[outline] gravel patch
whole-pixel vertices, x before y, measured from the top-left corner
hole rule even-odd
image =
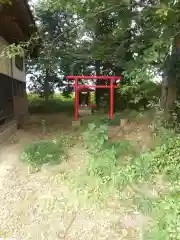
[[[140,239],[137,231],[138,227],[136,223],[134,228],[132,225],[122,224],[122,221],[126,222],[127,218],[121,218],[121,209],[107,209],[107,211],[98,211],[93,208],[82,206],[72,191],[61,181],[57,170],[52,169],[32,174],[28,173],[27,166],[24,166],[19,160],[19,155],[22,148],[23,139],[15,145],[10,144],[1,148],[0,157],[0,235],[1,239],[6,240],[10,239],[15,240],[56,240],[60,239],[79,240],[84,239],[88,240],[92,239],[96,240],[107,239],[112,239],[116,240],[125,239]],[[72,164],[75,160],[70,162],[71,169],[78,167],[78,164]]]

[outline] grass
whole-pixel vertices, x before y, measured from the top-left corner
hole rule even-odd
[[[80,195],[86,196],[86,200],[90,200],[99,205],[106,204],[108,200],[113,196],[117,199],[121,199],[128,208],[130,203],[144,215],[148,215],[152,220],[149,229],[144,232],[144,239],[180,239],[180,233],[179,229],[180,221],[179,186],[180,179],[179,175],[180,169],[180,157],[179,152],[180,140],[180,136],[167,129],[157,127],[154,132],[160,140],[157,145],[145,152],[141,152],[137,153],[131,142],[122,140],[121,142],[115,144],[109,141],[107,133],[107,128],[108,124],[102,125],[98,123],[97,125],[90,123],[88,128],[84,133],[84,146],[88,154],[88,159],[83,170],[72,173],[68,176],[70,183],[76,188]],[[128,198],[126,192],[127,187],[131,187],[131,192],[128,192]],[[146,192],[141,192],[145,185]],[[151,192],[150,196],[148,192]]]
[[[109,116],[103,117],[99,119],[99,123],[100,125],[104,124],[108,124],[109,126],[113,126],[120,125],[120,121],[121,115],[120,113],[115,113],[114,116],[113,120],[111,120],[110,121]]]
[[[51,97],[48,102],[44,102],[46,101],[42,98],[39,98],[39,96],[35,94],[29,94],[28,96],[29,108],[29,112],[32,114],[57,113],[65,113],[69,115],[73,115],[74,107],[73,98],[64,98],[62,94],[55,94],[52,99]]]
[[[126,186],[132,185],[137,185],[140,189],[145,183],[149,192],[149,190],[156,191],[156,197],[150,196],[152,197],[147,196],[146,193],[142,194],[135,192],[136,204],[140,211],[151,216],[152,220],[152,224],[149,230],[145,234],[145,239],[180,239],[179,225],[180,223],[180,206],[178,198],[179,194],[179,187],[174,187],[179,185],[180,159],[179,152],[180,140],[179,136],[174,134],[174,136],[170,135],[169,138],[164,138],[164,143],[152,150],[145,153],[140,153],[137,157],[133,158],[131,163],[127,165],[118,172],[119,177],[117,181],[122,192]],[[161,176],[162,181],[159,186],[157,185],[159,176]],[[164,184],[164,193],[162,190]]]
[[[67,146],[69,145],[67,139],[62,140],[62,136],[61,138],[53,140],[48,140],[44,141],[34,142],[25,146],[24,150],[21,154],[21,160],[26,163],[32,166],[32,167],[40,169],[44,164],[60,164],[63,160],[67,159],[68,155],[67,150]]]
[[[121,116],[116,114],[114,121],[110,122],[105,116],[94,116],[84,121],[81,130],[83,136],[82,140],[84,148],[87,155],[81,168],[65,173],[65,178],[84,200],[89,200],[97,205],[105,205],[112,196],[121,201],[128,207],[131,203],[136,210],[140,211],[144,215],[148,215],[151,219],[151,224],[149,228],[145,233],[144,239],[168,240],[169,239],[176,240],[180,239],[180,205],[179,201],[180,167],[180,155],[179,151],[180,141],[180,136],[171,129],[167,130],[162,126],[152,122],[152,128],[155,138],[156,145],[145,152],[138,152],[130,141],[124,140],[114,143],[109,140],[108,135],[108,126],[118,125],[120,117],[129,119],[132,121],[146,121],[150,122],[150,118],[153,118],[154,112],[139,113],[134,111],[129,113],[123,113]],[[41,164],[45,161],[54,161],[58,162],[64,154],[62,146],[58,147],[50,144],[48,149],[47,145],[39,147],[30,147],[26,149],[25,153],[30,153],[32,164],[36,163]],[[52,99],[51,106],[55,100],[59,107],[54,107],[53,111],[57,110],[61,111],[70,112],[71,107],[64,109],[59,106],[63,103],[62,99]],[[42,158],[40,158],[34,152],[42,152]],[[48,150],[53,157],[47,160]],[[127,194],[126,189],[130,187],[131,191]],[[142,192],[143,187],[145,186],[146,191]],[[65,104],[73,104],[70,101]],[[153,197],[153,192],[157,193]],[[40,149],[46,149],[46,152]],[[33,104],[37,101],[33,100]]]
[[[117,175],[123,165],[125,165],[127,161],[131,159],[133,155],[137,154],[136,150],[132,143],[127,140],[122,140],[118,142],[111,142],[108,137],[108,125],[98,125],[90,123],[87,130],[83,132],[83,142],[85,150],[86,150],[87,158],[85,162],[84,167],[74,172],[70,172],[66,178],[70,181],[70,185],[73,185],[81,195],[83,192],[87,199],[85,200],[96,202],[96,205],[104,203],[105,204],[107,200],[107,197],[112,195],[112,192],[117,193],[118,189]]]

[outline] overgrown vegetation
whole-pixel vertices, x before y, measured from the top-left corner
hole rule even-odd
[[[85,129],[87,123],[86,120],[80,130],[83,131],[83,143],[87,156],[87,160],[81,169],[78,169],[72,172],[64,173],[65,178],[74,186],[80,195],[86,196],[86,200],[90,199],[99,204],[106,203],[112,194],[119,200],[123,202],[124,196],[126,198],[125,205],[130,203],[143,214],[148,215],[151,219],[151,224],[144,233],[144,238],[149,239],[180,239],[179,231],[178,227],[180,223],[179,216],[179,211],[180,207],[178,199],[179,189],[180,156],[179,151],[180,142],[178,116],[179,112],[178,103],[176,108],[172,112],[171,118],[166,119],[162,110],[153,94],[154,90],[143,94],[142,89],[138,87],[139,90],[135,90],[134,97],[141,95],[140,101],[134,102],[133,105],[129,104],[125,112],[115,114],[115,118],[112,122],[106,117],[97,116],[89,120],[88,127]],[[131,121],[138,122],[141,118],[145,121],[151,122],[151,128],[155,143],[152,148],[145,152],[139,152],[131,141],[122,139],[118,142],[114,142],[109,138],[108,131],[109,127],[118,126],[122,117],[125,117]],[[65,149],[57,145],[53,146],[51,141],[48,148],[46,143],[29,147],[25,151],[26,161],[33,165],[38,166],[48,162],[59,163],[67,156],[63,154]],[[127,87],[122,97],[130,104],[129,97],[134,91],[132,87],[123,86],[123,90]],[[148,107],[154,108],[151,111],[144,112],[143,104],[140,103],[144,96]],[[64,104],[65,100],[56,95],[57,104]],[[31,101],[34,103],[40,100],[36,97]],[[126,192],[129,187],[132,191],[126,196]],[[73,104],[70,99],[66,104]],[[144,185],[146,190],[142,193],[141,188],[144,189]],[[148,120],[149,116],[155,118]],[[53,100],[48,102],[53,105]],[[46,151],[40,150],[46,148]],[[41,152],[41,155],[35,153]],[[58,107],[55,111],[59,111]],[[151,192],[150,197],[148,192]]]
[[[60,163],[67,158],[67,152],[63,143],[59,140],[51,140],[47,141],[42,141],[29,144],[26,146],[25,146],[24,150],[21,155],[21,157],[22,161],[23,161],[35,168],[41,168],[42,165],[47,164],[58,164]]]
[[[68,178],[75,186],[77,190],[81,193],[86,192],[88,198],[94,201],[94,197],[100,204],[100,201],[105,202],[106,200],[105,195],[111,195],[110,189],[114,188],[116,192],[117,185],[115,182],[115,178],[118,171],[122,166],[127,164],[127,163],[136,153],[135,146],[127,140],[122,140],[118,142],[114,142],[109,139],[108,132],[108,124],[99,124],[89,123],[87,129],[83,133],[83,143],[86,153],[88,157],[87,162],[85,162],[85,168],[81,169],[80,172],[71,173]]]
[[[159,99],[160,95],[160,85],[152,82],[142,83],[144,84],[137,83],[120,85],[117,93],[116,94],[115,105],[115,109],[116,113],[113,121],[111,121],[107,118],[102,118],[102,122],[106,123],[109,121],[111,125],[119,123],[119,111],[123,111],[129,109],[129,110],[142,111],[149,109],[149,102],[157,103]],[[73,100],[74,100],[73,93],[67,96],[62,93],[54,94],[50,97],[48,101],[45,101],[43,97],[38,94],[34,94],[28,94],[29,108],[29,113],[46,113],[65,112],[71,115],[73,114],[74,103]],[[109,106],[110,105],[106,104],[106,110],[109,111]],[[93,98],[95,94],[91,93],[91,97]]]
[[[85,163],[85,169],[78,170],[74,174],[70,173],[69,177],[81,195],[84,193],[88,199],[93,199],[97,203],[107,202],[112,193],[123,202],[124,193],[127,201],[126,191],[127,187],[131,189],[129,196],[128,202],[135,204],[140,212],[147,215],[152,218],[151,224],[144,234],[145,239],[180,239],[178,227],[180,223],[179,216],[179,203],[178,198],[179,186],[178,188],[180,166],[179,155],[180,137],[171,129],[166,129],[161,125],[153,128],[154,134],[154,138],[158,138],[158,146],[156,141],[154,147],[143,153],[137,151],[134,145],[129,141],[123,140],[113,143],[108,136],[108,124],[98,124],[90,123],[83,134],[84,146],[88,154],[88,162]],[[146,186],[146,191],[142,192],[141,190]],[[152,192],[150,197],[148,191]],[[159,131],[155,131],[157,127]]]
[[[51,97],[47,103],[43,98],[40,98],[38,94],[28,94],[29,109],[29,113],[34,114],[52,113],[56,113],[60,112],[67,113],[70,115],[73,115],[74,109],[73,97],[67,98],[63,97],[63,95],[61,94],[55,94],[52,98]]]
[[[78,194],[97,203],[101,204],[106,203],[112,194],[119,201],[126,206],[130,203],[137,210],[151,218],[150,224],[147,230],[144,231],[144,239],[180,239],[179,231],[178,227],[180,223],[179,214],[180,207],[178,198],[179,190],[180,155],[179,154],[180,139],[179,132],[179,126],[178,122],[171,119],[166,120],[162,111],[156,100],[150,105],[157,110],[144,112],[144,110],[138,111],[129,109],[129,111],[115,114],[115,118],[112,122],[108,119],[97,115],[88,125],[85,130],[87,122],[84,122],[81,128],[83,137],[82,142],[85,149],[87,160],[85,160],[83,167],[63,174],[63,178],[69,181],[76,190]],[[151,116],[155,119],[149,119],[149,124],[151,121],[151,128],[154,139],[154,145],[147,151],[143,152],[139,152],[131,141],[122,139],[115,142],[110,139],[108,132],[109,128],[120,124],[120,119],[129,112],[131,114],[125,117],[136,122],[142,117],[143,121],[146,121],[145,117]],[[67,157],[64,146],[60,140],[56,144],[49,142],[44,142],[32,145],[27,147],[22,155],[24,159],[34,166],[40,166],[45,163],[59,163]],[[178,106],[173,112],[172,116],[177,119],[178,113]],[[127,189],[131,189],[127,196]]]
[[[113,193],[123,201],[123,194],[129,186],[132,190],[132,197],[137,200],[136,205],[140,205],[142,213],[146,207],[146,212],[152,219],[152,223],[145,235],[145,239],[170,239],[175,240],[180,238],[180,220],[179,216],[180,206],[178,198],[179,190],[180,155],[179,150],[180,142],[179,129],[179,105],[175,104],[175,109],[169,112],[179,94],[179,60],[180,38],[178,31],[180,27],[180,14],[179,10],[180,2],[172,0],[156,1],[120,1],[117,5],[116,1],[95,1],[91,0],[82,2],[69,0],[63,1],[48,0],[38,2],[35,10],[38,21],[40,37],[43,41],[40,46],[40,53],[38,58],[27,62],[27,71],[31,76],[30,90],[37,93],[45,98],[46,102],[34,98],[30,103],[29,109],[31,113],[73,112],[72,102],[65,102],[61,99],[53,98],[54,89],[64,87],[64,92],[67,97],[72,90],[65,80],[64,75],[122,75],[121,84],[115,83],[118,87],[115,93],[115,111],[130,110],[136,110],[131,113],[131,118],[139,112],[143,113],[149,108],[149,104],[155,108],[159,106],[161,91],[161,86],[151,81],[163,74],[162,105],[165,111],[163,118],[156,111],[156,122],[151,125],[155,138],[159,139],[159,144],[155,145],[146,152],[138,152],[130,141],[122,140],[116,143],[112,142],[108,135],[108,125],[119,125],[121,114],[117,113],[113,122],[103,118],[99,120],[94,124],[89,124],[88,128],[83,135],[83,142],[88,158],[85,168],[78,173],[79,169],[69,175],[71,181],[76,182],[76,186],[81,193],[87,191],[89,196],[95,194],[100,201]],[[51,142],[43,143],[27,146],[22,156],[25,160],[35,165],[41,165],[47,162],[59,161],[64,154],[62,146]],[[101,98],[109,105],[109,91],[97,89],[95,95],[96,104],[100,106]],[[139,189],[145,185],[151,190],[157,187],[157,198],[150,198],[144,193],[140,193],[134,189]],[[160,191],[158,184],[159,177],[162,181],[160,185],[167,184],[167,191]],[[101,85],[103,81],[100,80],[93,84]]]
[[[131,144],[127,141],[124,140],[124,141],[113,143],[109,140],[108,135],[108,126],[106,125],[101,125],[100,127],[96,127],[96,125],[92,123],[88,125],[88,129],[89,130],[84,133],[84,143],[90,155],[89,160],[90,158],[89,163],[87,171],[89,175],[94,175],[99,177],[103,179],[104,182],[105,178],[107,181],[111,180],[112,174],[117,166],[118,164],[118,160],[120,156],[124,156],[128,151],[132,154],[132,148]]]
[[[117,100],[119,103],[117,107],[120,110],[130,109],[140,111],[148,109],[149,105],[149,104],[152,100],[156,104],[160,98],[161,92],[161,85],[157,83],[149,82],[132,82],[134,83],[125,84],[121,85],[119,89],[119,93],[117,96]]]

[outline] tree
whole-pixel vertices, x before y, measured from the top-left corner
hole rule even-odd
[[[75,42],[77,38],[77,27],[78,22],[75,22],[73,16],[65,11],[59,12],[60,11],[51,12],[50,9],[46,9],[43,4],[39,4],[36,9],[36,14],[37,20],[39,27],[39,35],[41,42],[39,49],[39,56],[37,59],[29,60],[26,65],[27,67],[27,73],[31,76],[30,79],[31,80],[30,89],[43,94],[47,101],[50,93],[52,93],[54,88],[63,86],[63,76],[71,73],[71,69],[72,61],[71,57],[72,57],[71,53],[76,46]]]
[[[63,76],[69,74],[93,74],[96,72],[97,75],[103,74],[122,75],[126,83],[132,84],[151,80],[158,72],[159,76],[163,71],[168,74],[169,83],[172,82],[172,77],[169,76],[170,72],[177,72],[173,78],[178,79],[177,68],[178,62],[177,58],[179,51],[174,47],[176,54],[172,54],[171,48],[179,33],[180,28],[179,23],[180,14],[179,9],[179,1],[171,0],[150,0],[138,1],[134,0],[124,1],[109,0],[105,1],[100,0],[96,1],[92,0],[87,0],[83,2],[71,0],[63,1],[48,0],[45,2],[40,2],[36,11],[41,30],[41,34],[43,39],[42,50],[40,55],[40,59],[46,58],[47,66],[52,66],[50,70]],[[104,91],[97,90],[97,104]],[[176,63],[172,65],[172,58]],[[168,65],[165,70],[165,65]],[[101,84],[99,80],[98,84]]]

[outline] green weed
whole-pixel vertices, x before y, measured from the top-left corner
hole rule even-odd
[[[90,201],[91,202],[95,203],[96,207],[106,204],[106,200],[111,196],[113,192],[116,194],[117,188],[116,182],[115,180],[118,172],[122,165],[124,165],[124,159],[128,156],[132,157],[135,152],[134,146],[127,140],[123,140],[119,142],[114,143],[109,140],[108,135],[108,124],[101,125],[97,125],[91,122],[85,132],[83,132],[83,140],[84,150],[86,153],[86,158],[83,165],[83,168],[78,169],[75,171],[67,173],[66,178],[72,187],[77,191],[79,196],[86,199],[86,203]]]
[[[72,98],[69,99],[63,98],[62,93],[61,95],[59,94],[54,95],[54,97],[49,99],[49,101],[47,102],[42,98],[38,97],[38,95],[33,94],[29,94],[31,95],[28,95],[29,109],[30,114],[55,113],[61,112],[66,113],[70,115],[73,115],[74,104]]]
[[[109,117],[109,116],[104,117],[99,120],[99,122],[101,125],[104,124],[108,124],[109,126],[113,126],[120,125],[120,120],[121,114],[119,113],[115,113],[114,116],[115,117],[111,120]]]
[[[167,137],[165,142],[151,151],[141,154],[133,159],[131,163],[120,169],[115,179],[116,181],[116,185],[119,186],[120,191],[128,185],[137,185],[140,187],[145,183],[149,185],[151,189],[151,185],[156,182],[158,176],[164,176],[164,182],[168,182],[168,190],[164,193],[158,194],[157,198],[153,199],[144,195],[138,193],[137,192],[135,196],[136,200],[136,204],[141,211],[146,214],[150,215],[152,219],[152,223],[149,230],[146,234],[145,239],[155,239],[159,240],[166,239],[180,239],[180,215],[179,192],[179,187],[174,190],[174,186],[179,186],[180,176],[179,178],[180,166],[180,155],[179,150],[180,142],[180,138],[178,135],[174,136],[170,135],[169,140]]]
[[[176,181],[180,179],[179,175],[180,169],[180,154],[179,150],[180,142],[180,137],[176,135],[176,137],[169,138],[165,143],[157,147],[153,150],[145,153],[140,154],[133,159],[130,164],[129,164],[122,169],[121,170],[119,174],[120,175],[119,179],[122,183],[126,181],[126,184],[131,184],[137,182],[141,182],[149,180],[153,180],[154,177],[158,175],[162,175],[172,182]]]
[[[87,192],[88,198],[92,197],[93,198],[104,200],[102,196],[108,196],[116,186],[115,184],[116,182],[114,179],[120,167],[123,163],[124,157],[128,155],[131,156],[134,151],[135,153],[134,146],[128,141],[122,141],[115,143],[109,141],[108,134],[108,125],[103,125],[99,126],[93,123],[90,123],[87,128],[83,135],[84,142],[84,146],[87,151],[88,155],[88,162],[86,165],[86,169],[75,173],[75,176],[71,176],[70,178],[74,178],[74,182],[76,182],[78,189],[82,189],[83,192]]]
[[[89,124],[88,129],[84,134],[84,143],[89,155],[89,161],[87,165],[86,173],[84,173],[84,187],[88,193],[88,197],[92,196],[100,199],[101,203],[108,197],[110,192],[115,192],[121,195],[124,189],[128,186],[138,186],[139,188],[146,183],[150,189],[155,182],[158,176],[164,176],[164,181],[169,183],[171,187],[178,183],[179,185],[180,159],[179,147],[180,145],[180,136],[171,132],[167,131],[162,134],[161,143],[153,149],[142,153],[137,154],[130,143],[123,141],[115,144],[110,142],[107,134],[108,124],[99,126],[94,124]],[[131,197],[136,200],[130,204],[134,204],[143,214],[151,216],[152,221],[149,230],[145,232],[145,239],[155,239],[159,240],[164,239],[180,239],[180,217],[179,190],[173,191],[170,190],[168,184],[168,193],[160,193],[155,197],[149,197],[140,193],[135,191]],[[127,164],[121,164],[128,152],[130,159]],[[118,158],[120,158],[120,165],[118,159]]]
[[[21,160],[25,162],[34,167],[39,168],[44,164],[48,163],[51,164],[58,164],[62,161],[67,157],[63,144],[59,141],[41,141],[43,142],[38,142],[29,144],[25,146],[24,150],[21,155]]]
[[[180,238],[180,209],[179,196],[179,192],[175,191],[176,192],[171,192],[167,195],[163,196],[158,200],[154,202],[151,214],[152,220],[153,218],[153,223],[145,235],[145,239],[167,240],[171,239],[172,240],[179,240]]]

